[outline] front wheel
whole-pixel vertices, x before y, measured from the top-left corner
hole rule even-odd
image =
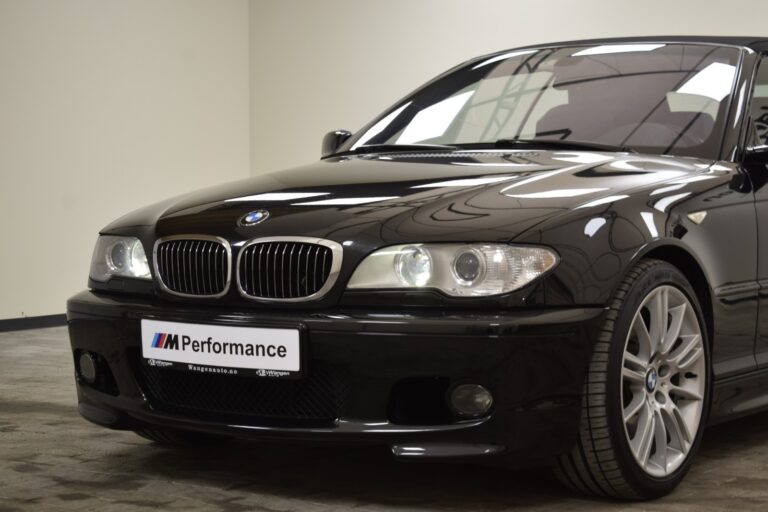
[[[644,260],[630,271],[615,296],[602,331],[594,348],[583,396],[579,440],[571,452],[560,457],[556,471],[561,480],[573,489],[590,494],[621,499],[651,499],[667,494],[679,484],[688,470],[699,446],[708,409],[710,385],[709,352],[706,328],[696,294],[682,273],[670,264],[657,260]]]

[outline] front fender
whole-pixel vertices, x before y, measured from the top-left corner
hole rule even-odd
[[[543,244],[556,248],[562,258],[559,266],[545,281],[546,301],[548,305],[607,305],[627,272],[641,259],[660,248],[674,248],[686,252],[700,267],[711,289],[715,292],[732,284],[754,280],[757,253],[756,242],[756,222],[751,192],[738,192],[731,186],[734,176],[740,175],[736,169],[720,167],[690,178],[614,197],[607,203],[574,208],[516,237],[515,242]],[[688,215],[703,211],[707,213],[699,224]]]

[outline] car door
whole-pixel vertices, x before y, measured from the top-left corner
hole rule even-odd
[[[758,264],[757,275],[760,293],[759,298],[759,308],[755,356],[759,367],[768,367],[768,166],[762,165],[751,165],[750,169],[755,187],[756,208],[758,227]],[[755,146],[768,145],[768,55],[762,55],[756,74],[749,110],[751,129],[747,146]]]

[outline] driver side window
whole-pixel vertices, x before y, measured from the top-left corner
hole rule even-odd
[[[754,89],[751,110],[751,116],[754,124],[756,144],[761,145],[768,145],[768,57],[763,57],[758,70],[757,78]]]

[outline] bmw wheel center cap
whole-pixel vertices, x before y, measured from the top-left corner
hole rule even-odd
[[[656,387],[658,379],[658,375],[656,371],[652,369],[646,376],[646,387],[649,392],[653,392]]]

